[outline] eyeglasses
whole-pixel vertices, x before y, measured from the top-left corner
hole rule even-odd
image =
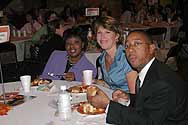
[[[150,44],[148,43],[144,43],[140,40],[133,40],[133,43],[132,41],[133,44],[129,44],[126,42],[124,46],[126,50],[127,49],[128,49],[132,47],[136,49],[142,48],[140,47],[144,44]]]

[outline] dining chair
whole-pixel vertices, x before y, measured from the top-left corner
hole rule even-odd
[[[179,43],[177,45],[170,48],[167,54],[167,56],[164,62],[164,63],[168,63],[167,62],[170,57],[175,57],[176,58],[176,62],[179,63],[180,60],[179,53],[183,51],[184,53],[188,55],[188,52],[183,46],[184,41],[181,39],[180,38],[177,42]]]
[[[96,62],[96,66],[97,72],[96,79],[101,79],[102,77],[101,66],[99,62],[99,57],[97,57]]]
[[[158,46],[160,47],[162,40],[163,42],[166,38],[167,30],[167,28],[163,27],[156,27],[154,28],[150,28],[146,30],[147,33],[151,35],[152,39],[157,42]]]
[[[2,66],[3,72],[4,77],[3,77],[6,82],[6,80],[8,81],[12,80],[13,78],[13,80],[18,78],[18,65],[16,51],[16,47],[13,43],[7,42],[5,43],[1,43],[0,46],[0,62]]]
[[[170,57],[175,57],[176,59],[176,61],[178,61],[177,57],[182,47],[183,46],[179,44],[170,48],[167,54],[167,58],[166,56],[164,63],[168,63],[167,62]]]

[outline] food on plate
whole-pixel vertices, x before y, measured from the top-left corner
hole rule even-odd
[[[87,91],[87,87],[89,86],[77,85],[79,86],[74,86],[69,88],[68,91],[68,92],[75,93],[86,93]]]
[[[50,88],[49,87],[44,85],[45,86],[39,86],[37,89],[37,90],[42,91],[49,92],[50,90]]]
[[[89,94],[91,96],[95,96],[97,92],[97,88],[94,86],[90,86],[88,87],[87,88],[87,94]]]
[[[48,79],[34,79],[31,83],[32,86],[38,86],[42,84],[48,84],[52,82],[52,80]]]
[[[6,100],[10,100],[16,97],[19,93],[20,92],[9,92],[5,93],[5,96]],[[3,94],[0,96],[0,100],[3,100],[4,99]]]
[[[11,106],[15,106],[21,104],[25,102],[24,97],[24,95],[17,95],[16,97],[8,101],[7,102],[8,105]]]
[[[11,108],[11,107],[5,104],[1,104],[0,102],[0,116],[5,115],[7,115],[7,113]]]
[[[101,114],[105,112],[105,109],[99,108],[97,108],[93,106],[88,102],[81,102],[78,108],[77,109],[78,112],[82,114],[86,114],[93,115]]]

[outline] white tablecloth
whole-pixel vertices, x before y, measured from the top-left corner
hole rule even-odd
[[[166,37],[165,40],[170,41],[170,39],[176,35],[178,28],[179,30],[179,25],[177,24],[172,24],[170,25],[166,22],[160,22],[158,23],[154,22],[149,25],[146,25],[134,23],[127,26],[123,26],[126,27],[128,27],[130,31],[131,29],[131,31],[134,30],[148,30],[150,28],[162,27],[166,27],[167,29]]]
[[[56,109],[51,106],[50,105],[53,100],[57,97],[57,93],[38,92],[33,90],[30,94],[32,95],[36,95],[37,97],[22,104],[17,106],[13,107],[13,109],[8,112],[8,115],[2,116],[0,116],[0,124],[3,125],[102,125],[106,124],[105,121],[105,114],[96,116],[94,116],[79,114],[75,109],[72,114],[72,118],[71,120],[66,122],[62,121],[57,117],[54,115],[56,111]],[[80,84],[79,82],[70,82],[59,80],[52,81],[56,86],[58,89],[60,85],[65,85],[68,87]],[[20,82],[15,82],[13,83],[7,83],[5,84],[6,90],[6,92],[10,91],[17,90],[20,88]],[[111,98],[111,96],[112,90],[103,87],[99,87],[105,91],[107,95]],[[0,90],[1,95],[2,94],[2,90]],[[0,86],[1,88],[1,83]]]
[[[30,48],[31,43],[32,44],[30,40],[32,39],[29,38],[27,39],[21,40],[11,41],[12,43],[16,45],[16,53],[18,62],[24,61],[25,56],[27,58],[31,57],[30,56],[30,52],[29,50]]]

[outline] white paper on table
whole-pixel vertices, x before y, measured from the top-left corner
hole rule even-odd
[[[5,26],[0,26],[0,43],[7,42],[9,41],[10,33],[10,29],[8,25],[3,25]]]

